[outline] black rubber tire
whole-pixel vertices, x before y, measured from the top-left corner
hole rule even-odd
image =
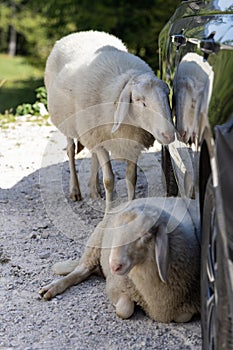
[[[212,183],[212,179],[210,178],[207,184],[204,200],[202,229],[201,258],[201,314],[202,336],[203,342],[202,349],[204,350],[215,349],[216,343],[216,296],[215,273],[216,247],[216,241],[214,236],[215,214],[215,204]]]
[[[233,349],[232,318],[230,311],[229,297],[232,297],[232,292],[228,290],[229,286],[226,282],[226,257],[224,253],[223,244],[218,229],[216,215],[216,209],[214,191],[212,183],[212,177],[210,176],[206,187],[202,219],[202,234],[201,269],[201,315],[202,337],[203,341],[202,350],[217,350],[222,349],[228,350]]]

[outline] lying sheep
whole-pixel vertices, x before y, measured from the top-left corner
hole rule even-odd
[[[195,53],[188,53],[183,58],[179,65],[174,79],[174,83],[173,87],[174,91],[175,101],[176,126],[183,142],[187,143],[189,141],[194,142],[196,137],[198,132],[204,128],[203,122],[208,112],[208,107],[212,91],[213,77],[213,71],[208,62],[203,60],[203,57]]]
[[[54,271],[58,274],[62,274],[66,276],[42,288],[39,293],[43,298],[47,300],[62,292],[72,285],[77,284],[84,280],[94,272],[101,271],[106,279],[106,287],[108,296],[111,302],[116,308],[117,315],[122,318],[128,318],[134,313],[134,303],[139,304],[151,318],[160,322],[188,322],[192,316],[200,311],[199,281],[200,257],[198,208],[195,201],[190,200],[189,204],[182,198],[168,197],[170,198],[157,198],[137,199],[115,209],[114,213],[108,214],[102,222],[98,225],[89,239],[85,250],[80,262],[71,261],[55,264]]]
[[[135,197],[136,171],[136,165],[139,154],[144,149],[152,145],[155,139],[164,144],[168,144],[174,140],[174,130],[171,120],[171,114],[168,99],[169,90],[167,85],[156,77],[151,69],[143,60],[127,52],[125,45],[116,37],[103,32],[88,31],[68,35],[56,43],[47,61],[45,73],[45,83],[48,95],[48,107],[52,122],[67,136],[68,145],[67,147],[70,164],[70,183],[71,199],[80,200],[81,196],[74,161],[75,149],[74,138],[96,155],[92,169],[94,173],[91,178],[90,189],[93,197],[99,196],[95,190],[96,174],[99,161],[103,171],[103,179],[106,195],[106,209],[110,208],[114,184],[114,177],[111,166],[109,152],[114,159],[123,159],[127,160],[126,176],[129,200]]]

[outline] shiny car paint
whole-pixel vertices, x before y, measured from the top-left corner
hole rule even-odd
[[[208,249],[204,256],[202,263],[207,265],[201,268],[205,272],[202,276],[204,288],[207,288],[206,295],[206,300],[201,300],[205,307],[201,311],[209,315],[202,315],[203,345],[203,349],[233,349],[233,179],[233,0],[207,0],[205,1],[182,1],[173,15],[161,32],[159,38],[160,78],[167,82],[171,90],[171,102],[178,138],[181,142],[182,147],[188,143],[193,145],[195,156],[192,163],[193,169],[191,179],[194,183],[193,189],[187,193],[185,189],[181,191],[182,186],[179,182],[178,170],[179,166],[172,152],[172,146],[163,147],[164,167],[168,195],[176,194],[193,196],[199,198],[201,219],[203,224],[202,235],[202,249]],[[207,211],[211,217],[209,225],[205,221],[206,206],[205,201],[209,201],[210,179],[212,188],[212,205]],[[210,236],[206,243],[205,234],[207,237],[206,227],[210,229]],[[172,167],[173,176],[168,170]],[[203,323],[209,322],[206,329]],[[204,241],[207,248],[203,248]]]

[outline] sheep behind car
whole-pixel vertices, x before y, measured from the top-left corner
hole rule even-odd
[[[40,289],[40,295],[47,300],[62,292],[72,285],[80,283],[93,273],[100,270],[106,278],[106,288],[109,299],[116,308],[116,313],[122,318],[128,318],[133,314],[135,302],[153,319],[162,322],[188,322],[200,309],[199,280],[200,259],[199,224],[197,202],[191,200],[187,203],[184,198],[157,198],[137,199],[115,208],[113,213],[107,215],[103,221],[98,225],[89,239],[85,250],[79,262],[75,261],[68,261],[56,264],[54,268],[55,272],[66,276]]]
[[[168,98],[169,90],[167,85],[156,77],[151,69],[144,61],[132,54],[128,53],[126,48],[118,38],[103,32],[88,31],[68,35],[56,43],[47,61],[45,73],[45,83],[48,94],[48,107],[51,119],[57,128],[67,136],[68,144],[67,148],[70,164],[70,184],[71,198],[79,200],[81,196],[74,161],[75,150],[74,139],[89,149],[92,153],[96,154],[103,171],[103,179],[106,195],[106,209],[109,209],[111,204],[114,184],[114,177],[111,166],[109,152],[114,159],[125,159],[127,163],[126,176],[129,200],[135,197],[136,171],[136,165],[139,154],[144,149],[152,145],[155,139],[164,144],[168,144],[174,140],[174,130],[171,119],[171,113]],[[90,186],[93,198],[98,195],[95,191],[96,174],[92,174]],[[98,163],[95,158],[93,169],[97,172]]]

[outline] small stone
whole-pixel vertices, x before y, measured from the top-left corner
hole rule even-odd
[[[138,189],[141,189],[139,190],[143,189],[144,186],[142,184],[139,184],[137,185]]]
[[[8,290],[10,290],[14,289],[14,285],[13,284],[9,284],[7,287]]]
[[[49,232],[42,232],[41,234],[41,238],[46,239],[49,237]]]
[[[8,202],[8,200],[6,199],[0,199],[0,203],[3,204],[7,204]]]
[[[41,252],[43,253],[39,253],[39,258],[42,259],[46,259],[50,257],[50,252]]]
[[[33,231],[38,231],[43,230],[48,228],[48,225],[47,224],[43,224],[45,225],[35,226],[33,227]]]
[[[32,232],[29,236],[30,239],[36,239],[37,238],[37,234],[34,232]]]
[[[9,257],[5,256],[0,256],[0,264],[4,264],[9,262],[11,259]]]
[[[29,200],[33,200],[34,198],[33,197],[29,195],[25,195],[25,199]]]

